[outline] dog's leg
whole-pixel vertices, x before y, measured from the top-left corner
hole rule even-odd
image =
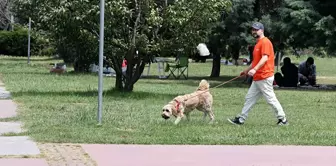
[[[181,111],[177,116],[177,117],[174,123],[175,123],[176,126],[181,120],[184,116],[184,109],[183,108],[179,111]]]
[[[196,108],[198,110],[204,113],[203,117],[203,121],[205,121],[208,114],[207,110],[202,106],[200,106]]]
[[[214,119],[214,114],[212,110],[209,111],[210,119],[210,123],[213,123]]]
[[[214,123],[213,122],[215,118],[214,119],[214,114],[212,109],[210,105],[210,107],[209,110],[207,110],[209,114],[210,118],[210,123]]]
[[[191,120],[190,119],[190,114],[189,113],[190,112],[186,113],[185,114],[187,121]]]
[[[204,110],[204,114],[203,119],[205,121],[208,114],[206,110]]]
[[[214,114],[212,108],[212,107],[210,104],[206,106],[205,111],[205,112],[209,114],[210,118],[210,123],[213,123],[214,119]]]
[[[178,116],[175,121],[174,124],[176,125],[181,121],[182,117],[180,116]]]

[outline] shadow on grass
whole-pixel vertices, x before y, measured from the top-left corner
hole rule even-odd
[[[309,91],[314,92],[318,91],[325,92],[336,92],[336,85],[327,85],[328,87],[301,87],[292,88],[290,87],[274,88],[275,90],[280,91]]]
[[[0,73],[5,74],[9,74],[7,75],[12,74],[16,74],[31,75],[51,75],[49,76],[53,75],[57,75],[54,73],[50,73],[46,68],[46,72],[42,72],[26,71],[21,71],[23,72],[19,71],[4,71]]]
[[[71,96],[92,97],[98,97],[98,91],[90,90],[88,91],[50,91],[28,91],[12,92],[12,96],[14,97],[27,96],[37,96],[54,97],[59,96],[64,97]],[[133,91],[135,92],[121,92],[114,89],[112,90],[108,90],[103,92],[103,97],[111,97],[114,99],[131,99],[142,100],[155,97],[155,96],[165,98],[172,98],[176,96],[176,94],[163,93],[143,92]]]
[[[6,57],[0,58],[4,61],[8,61],[23,62],[28,62],[28,58],[26,57],[18,57],[12,56],[14,57]],[[40,57],[33,57],[29,60],[32,62],[42,62],[56,60],[62,60],[62,59],[50,57],[48,58],[46,58],[36,59]]]
[[[214,77],[204,76],[205,77],[199,76],[192,76],[187,79],[187,80],[183,78],[178,79],[170,78],[166,79],[162,79],[159,81],[154,81],[152,80],[157,79],[159,80],[157,76],[148,76],[142,78],[143,82],[153,83],[158,84],[181,84],[194,87],[197,87],[199,83],[202,79],[206,79],[210,84],[210,88],[249,88],[249,86],[245,81],[244,83],[245,78],[243,77],[230,81],[232,79],[236,77],[237,76],[223,76],[212,78]],[[274,88],[275,90],[296,91],[310,91],[314,92],[318,91],[322,91],[328,92],[326,91],[336,92],[336,85],[334,84],[328,84],[326,85],[320,85],[320,87],[308,87],[286,88]],[[161,81],[163,80],[168,80],[166,81]],[[229,81],[231,82],[226,82]]]
[[[201,81],[203,79],[205,79],[209,81],[209,80],[212,81],[226,81],[234,78],[238,76],[229,76],[225,75],[218,77],[201,76],[189,76],[188,79],[186,79],[182,76],[178,79],[176,79],[172,76],[168,77],[170,78],[159,79],[159,77],[154,75],[150,75],[148,76],[144,76],[140,79],[145,79],[150,80],[154,79],[155,80],[162,80],[179,81],[196,81],[194,80]],[[242,79],[241,77],[240,79]]]
[[[156,76],[148,76],[141,78],[143,83],[165,84],[173,86],[175,84],[179,84],[191,86],[196,87],[198,87],[200,81],[203,79],[207,80],[210,84],[210,87],[214,87],[219,86],[218,88],[223,87],[228,88],[245,88],[249,86],[245,83],[242,82],[246,79],[244,78],[240,78],[233,80],[236,76],[222,76],[218,77],[200,76],[191,76],[186,79],[182,78],[178,79],[171,78],[165,79],[160,79]],[[219,87],[220,84],[224,84],[220,86]]]
[[[3,71],[0,73],[5,74],[16,74],[33,75],[41,75],[58,76],[66,77],[77,76],[94,76],[98,77],[98,75],[94,73],[86,73],[72,72],[72,71],[61,74],[53,73],[50,72],[51,66],[50,64],[50,67],[45,67],[45,70],[41,71]]]

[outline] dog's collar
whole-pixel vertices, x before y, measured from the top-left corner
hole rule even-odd
[[[178,100],[174,99],[174,100],[176,103],[176,109],[179,114],[180,111],[180,102]]]

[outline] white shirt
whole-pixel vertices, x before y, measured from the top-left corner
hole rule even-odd
[[[210,54],[210,53],[207,47],[204,43],[200,43],[197,47],[197,49],[199,52],[200,56],[209,56]]]

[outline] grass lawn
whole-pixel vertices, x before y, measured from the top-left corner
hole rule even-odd
[[[202,121],[202,113],[196,111],[192,113],[190,122],[183,121],[177,126],[173,125],[174,119],[166,121],[161,118],[161,108],[177,95],[193,92],[202,78],[208,79],[211,86],[217,85],[228,79],[235,77],[245,67],[227,66],[221,66],[221,77],[214,79],[208,78],[212,67],[212,63],[191,63],[189,69],[190,80],[161,80],[157,78],[157,66],[153,64],[151,72],[155,77],[140,79],[136,84],[133,93],[120,93],[113,90],[115,79],[111,77],[104,77],[103,120],[103,126],[97,126],[97,119],[98,95],[97,90],[98,76],[91,74],[77,74],[69,73],[59,76],[49,73],[49,63],[57,61],[46,58],[33,58],[30,65],[26,65],[26,58],[16,58],[0,56],[0,76],[6,86],[7,90],[11,91],[13,98],[19,105],[19,118],[29,131],[25,133],[40,142],[89,143],[153,144],[247,144],[336,145],[336,91],[309,91],[287,90],[276,90],[276,94],[287,115],[290,125],[280,127],[275,125],[277,121],[272,111],[263,98],[253,108],[244,126],[231,125],[226,119],[237,115],[241,110],[248,87],[239,80],[215,89],[211,89],[214,99],[214,109],[216,121],[212,126],[206,122]],[[318,83],[336,84],[336,59],[318,59],[316,61],[319,78]],[[292,58],[292,61],[299,62],[307,57],[300,59]]]

